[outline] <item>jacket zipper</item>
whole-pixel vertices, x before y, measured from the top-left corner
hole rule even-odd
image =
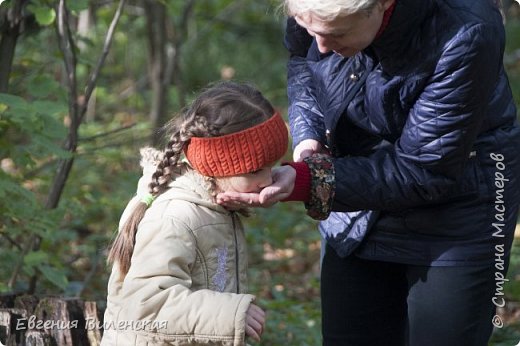
[[[239,265],[239,259],[238,240],[236,228],[235,214],[233,212],[231,215],[233,227],[234,236],[235,254],[235,260],[236,284],[236,293],[240,293],[240,286]]]

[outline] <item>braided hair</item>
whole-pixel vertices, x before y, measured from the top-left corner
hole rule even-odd
[[[149,187],[149,192],[154,198],[168,190],[175,170],[181,165],[180,161],[184,150],[192,137],[216,137],[240,131],[249,128],[265,121],[275,112],[270,102],[255,88],[247,84],[226,81],[212,85],[200,93],[189,107],[183,110],[179,116],[173,118],[164,126],[163,131],[168,137],[168,142],[160,158]],[[121,228],[111,247],[108,257],[108,263],[118,263],[119,270],[123,277],[128,273],[135,243],[135,239],[139,224],[143,218],[148,207],[147,203],[139,202]],[[211,188],[212,196],[216,196],[216,181],[211,177],[205,177]]]

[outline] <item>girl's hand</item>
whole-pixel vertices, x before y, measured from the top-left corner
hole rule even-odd
[[[287,198],[293,191],[296,177],[296,170],[289,165],[277,167],[272,169],[272,176],[273,182],[271,185],[264,188],[258,193],[223,192],[217,195],[217,203],[231,210],[246,207],[268,207],[283,199]]]
[[[256,305],[251,303],[247,311],[246,316],[246,335],[259,342],[265,326],[265,312],[261,308]]]

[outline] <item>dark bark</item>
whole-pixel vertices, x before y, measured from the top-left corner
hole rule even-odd
[[[179,24],[174,32],[174,45],[172,61],[172,69],[171,73],[174,84],[177,88],[179,100],[179,107],[183,108],[186,104],[186,96],[185,87],[182,76],[182,71],[180,65],[180,58],[183,44],[187,41],[189,20],[192,18],[195,0],[187,0],[186,2],[180,18]]]
[[[184,2],[184,6],[182,12],[178,16],[178,21],[174,24],[168,14],[166,6],[160,2],[149,0],[144,0],[143,5],[146,13],[149,48],[148,52],[149,78],[152,91],[152,97],[150,109],[150,118],[153,130],[152,143],[155,145],[159,144],[159,137],[155,135],[160,127],[165,124],[168,119],[169,113],[174,113],[168,111],[169,100],[168,99],[168,92],[171,84],[175,85],[178,97],[178,108],[183,108],[186,103],[185,89],[183,81],[180,61],[182,45],[186,41],[188,24],[193,12],[195,0],[189,0]]]
[[[8,93],[9,79],[12,67],[17,41],[20,34],[24,18],[23,15],[23,10],[29,0],[18,0],[13,3],[12,8],[2,10],[0,16],[4,17],[3,23],[4,23],[1,34],[0,45],[0,93]]]
[[[165,5],[156,1],[145,0],[144,5],[147,21],[147,30],[149,47],[148,54],[148,70],[150,84],[152,91],[152,96],[149,115],[153,130],[152,141],[154,145],[158,145],[158,139],[155,135],[157,129],[161,127],[166,121],[166,115],[168,104],[168,91],[170,83],[170,78],[166,72],[168,68],[168,49],[169,45],[167,31],[167,9]]]

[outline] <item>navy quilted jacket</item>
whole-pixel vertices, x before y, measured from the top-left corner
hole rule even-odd
[[[422,265],[467,265],[492,262],[508,254],[515,226],[520,198],[520,129],[516,121],[516,110],[503,66],[504,32],[501,16],[492,0],[398,0],[389,23],[383,32],[367,49],[348,59],[334,53],[320,54],[313,39],[292,19],[288,19],[285,42],[291,56],[288,66],[289,117],[294,144],[309,138],[316,139],[327,145],[335,159],[336,191],[332,215],[320,224],[321,233],[340,255],[356,254],[364,258]]]

